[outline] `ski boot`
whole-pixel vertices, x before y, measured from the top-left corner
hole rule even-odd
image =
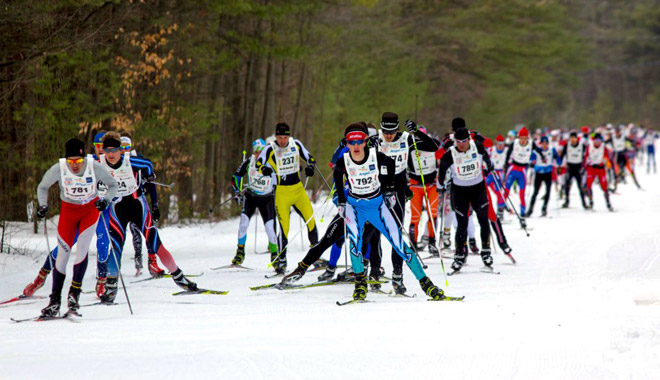
[[[392,285],[395,293],[398,294],[405,294],[407,290],[404,284],[403,283],[403,277],[402,273],[400,274],[393,273],[392,280]]]
[[[176,284],[178,286],[187,291],[196,291],[198,288],[196,284],[185,277],[183,273],[180,268],[176,268],[178,269],[176,271],[172,273],[172,278]]]
[[[491,251],[489,247],[486,247],[481,250],[480,254],[483,262],[486,267],[491,268],[493,263],[493,260],[491,255]]]
[[[334,267],[327,267],[324,273],[323,273],[317,277],[318,282],[326,281],[330,281],[333,279],[335,272],[336,268]]]
[[[300,261],[297,266],[295,270],[288,275],[284,276],[281,282],[283,284],[289,284],[297,281],[303,277],[309,267],[305,263]]]
[[[106,281],[105,288],[105,292],[100,298],[102,303],[109,303],[107,304],[113,303],[116,297],[118,286],[118,277],[108,277]]]
[[[244,245],[238,245],[237,248],[236,253],[234,257],[231,261],[232,265],[240,265],[243,263],[245,256],[245,252]]]
[[[284,275],[286,271],[287,265],[287,261],[286,257],[282,257],[281,254],[275,265],[275,273],[278,274]]]
[[[96,284],[95,290],[98,298],[101,299],[104,294],[105,294],[106,290],[106,281],[107,281],[106,277],[99,277]]]
[[[520,219],[520,224],[522,229],[526,229],[526,227],[527,227],[525,218],[521,216]]]
[[[436,245],[436,239],[434,238],[429,238],[428,243],[428,250],[431,255],[431,257],[439,257],[440,255],[440,253]]]
[[[469,246],[469,248],[472,254],[478,254],[479,252],[479,248],[477,247],[476,238],[469,238],[468,242]]]
[[[454,256],[454,260],[451,266],[453,273],[459,272],[461,269],[467,258],[467,246],[466,248],[464,244],[462,247],[458,247],[456,248],[456,252]]]
[[[431,299],[436,300],[440,300],[444,298],[444,291],[433,284],[429,278],[425,276],[419,281],[422,289]]]
[[[165,274],[165,271],[159,267],[157,262],[156,255],[157,254],[148,254],[148,269],[151,276],[161,276]]]
[[[429,236],[423,235],[420,242],[418,244],[418,249],[420,250],[424,250],[428,245],[429,247],[430,240]]]
[[[80,306],[79,303],[79,299],[81,291],[81,289],[79,288],[75,288],[72,286],[69,291],[67,299],[68,310],[69,309],[68,313],[77,314],[78,314],[78,310]]]
[[[541,217],[546,217],[547,215],[547,210],[544,206],[544,208],[542,208],[541,215]]]
[[[374,273],[373,269],[369,277],[369,281],[375,282],[369,285],[372,290],[376,290],[376,291],[381,289],[381,284],[376,282],[378,282],[380,277],[378,272]]]
[[[320,269],[327,268],[329,263],[329,261],[325,259],[321,258],[314,262],[313,265],[315,269]]]
[[[59,316],[60,307],[61,303],[61,296],[58,294],[50,294],[50,301],[47,307],[41,310],[41,318],[50,318]]]
[[[39,289],[44,285],[45,280],[49,273],[49,271],[47,271],[42,268],[39,272],[37,276],[34,281],[26,286],[23,291],[23,295],[26,297],[30,297]]]
[[[355,276],[355,288],[353,294],[353,300],[365,300],[367,292],[367,281],[364,272]]]
[[[352,268],[348,268],[346,271],[342,272],[337,275],[337,281],[340,282],[351,282],[355,279],[355,275]]]
[[[610,211],[614,211],[614,210],[610,203],[608,201],[607,204],[607,209]]]
[[[562,205],[561,207],[564,208],[568,208],[569,206],[569,202],[567,197],[566,199]]]
[[[139,274],[143,268],[142,257],[143,259],[142,253],[140,252],[136,252],[134,257],[136,272]]]

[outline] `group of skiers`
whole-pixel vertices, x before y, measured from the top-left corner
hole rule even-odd
[[[516,263],[502,228],[505,211],[516,214],[524,230],[541,188],[545,186],[540,215],[546,216],[549,196],[554,183],[568,208],[571,183],[575,180],[584,209],[593,208],[592,183],[598,180],[603,191],[607,208],[612,210],[609,194],[629,174],[637,186],[634,159],[646,158],[648,171],[655,170],[655,142],[659,134],[633,125],[584,127],[580,131],[538,130],[533,135],[524,127],[492,140],[467,127],[464,118],[454,118],[450,132],[441,139],[432,137],[424,127],[408,119],[402,129],[397,113],[384,112],[378,129],[372,124],[359,122],[348,125],[331,161],[332,185],[323,180],[338,211],[320,239],[311,202],[306,191],[307,179],[320,171],[315,159],[300,141],[292,137],[287,123],[277,123],[273,137],[253,141],[252,152],[239,166],[232,177],[234,199],[241,207],[237,249],[230,266],[243,268],[248,225],[258,209],[268,238],[271,262],[284,287],[302,278],[313,264],[326,267],[318,281],[333,281],[344,241],[352,264],[334,280],[349,280],[355,283],[353,299],[359,302],[366,298],[368,283],[373,291],[379,291],[386,277],[381,265],[381,234],[392,247],[392,286],[395,293],[405,295],[407,290],[403,282],[403,262],[409,267],[424,292],[433,300],[448,299],[426,274],[419,253],[427,248],[433,258],[451,255],[451,227],[455,225],[454,251],[450,274],[458,273],[466,262],[468,251],[481,256],[485,271],[492,271],[491,238],[511,261]],[[149,257],[149,271],[152,276],[164,276],[155,258],[162,262],[177,285],[190,292],[198,291],[197,285],[185,276],[161,241],[154,221],[160,217],[153,167],[149,160],[134,152],[130,135],[102,131],[94,137],[95,156],[86,154],[84,142],[73,138],[65,144],[65,155],[47,171],[38,187],[38,216],[44,218],[48,212],[47,197],[49,187],[57,182],[60,189],[61,207],[56,248],[49,254],[36,279],[24,289],[24,296],[29,297],[44,284],[47,275],[53,270],[53,285],[48,306],[41,311],[44,318],[59,315],[67,261],[73,245],[78,244],[72,284],[67,297],[68,313],[77,313],[80,291],[87,264],[87,249],[96,232],[98,257],[96,294],[104,303],[112,303],[116,297],[122,252],[129,225],[136,250],[135,262],[138,273],[142,267],[140,234],[144,236]],[[292,272],[286,275],[291,209],[304,220],[311,248]],[[534,182],[534,190],[527,208],[525,192],[527,181]],[[519,214],[510,198],[511,190],[517,191],[520,199]],[[473,213],[480,228],[481,248],[477,247]],[[403,225],[408,201],[411,215],[408,229]],[[320,259],[329,247],[331,252],[329,261]],[[421,225],[422,214],[427,216],[425,225]]]

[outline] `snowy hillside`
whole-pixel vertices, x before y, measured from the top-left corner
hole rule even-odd
[[[169,278],[127,285],[135,315],[131,316],[122,291],[117,297],[118,305],[83,307],[81,320],[15,323],[9,319],[36,316],[48,299],[32,299],[0,307],[0,379],[134,379],[457,379],[560,379],[660,378],[660,177],[638,173],[644,192],[630,184],[621,186],[611,200],[616,212],[607,212],[601,190],[594,185],[594,211],[583,211],[574,194],[570,209],[560,209],[553,193],[547,218],[533,217],[528,220],[531,236],[527,238],[516,222],[503,225],[518,264],[514,266],[497,250],[494,266],[502,275],[481,273],[479,256],[470,256],[462,274],[449,278],[449,287],[445,286],[439,259],[429,260],[427,274],[450,295],[466,295],[465,302],[428,302],[409,270],[404,270],[405,283],[415,299],[392,298],[385,295],[367,294],[372,303],[337,307],[334,301],[351,299],[352,285],[340,285],[288,291],[271,290],[251,291],[248,287],[279,281],[265,279],[268,256],[254,254],[254,226],[249,229],[246,264],[254,271],[226,270],[213,271],[209,268],[229,264],[235,250],[238,219],[183,228],[169,227],[161,231],[163,241],[186,274],[205,273],[194,280],[203,288],[230,290],[227,296],[203,295],[175,297],[170,294],[179,290]],[[14,226],[11,245],[37,250],[35,256],[0,255],[0,301],[18,295],[35,276],[45,256],[45,237],[31,234],[27,226]],[[133,250],[129,243],[122,260],[126,282],[134,281]],[[303,256],[299,236],[295,238],[289,256],[289,271]],[[93,253],[83,290],[93,290],[95,265]],[[260,224],[257,250],[264,251],[267,239]],[[323,233],[335,210],[330,207],[318,232]],[[389,247],[384,243],[384,266],[390,275]],[[312,283],[321,272],[309,272],[300,282]],[[82,294],[81,305],[97,301],[94,294]],[[51,283],[50,278],[37,295],[48,296]],[[55,226],[49,222],[51,247],[55,244]],[[300,227],[293,219],[292,236]]]

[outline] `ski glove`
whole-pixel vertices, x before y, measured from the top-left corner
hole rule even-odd
[[[107,208],[109,204],[108,201],[102,198],[98,198],[95,203],[95,207],[101,212],[102,212]]]
[[[346,214],[346,204],[344,203],[339,203],[337,206],[338,210],[338,214],[341,218],[345,218]]]
[[[418,131],[418,127],[414,121],[408,120],[405,123],[405,125],[410,133],[414,133],[413,134]]]
[[[161,214],[157,204],[153,204],[151,213],[152,215],[152,219],[157,222],[160,218]]]
[[[390,209],[392,209],[395,207],[396,203],[396,193],[394,192],[387,192],[384,194],[384,198],[386,206]]]
[[[40,206],[37,210],[36,215],[40,218],[44,218],[46,215],[48,211],[48,206],[44,205],[45,206]]]
[[[146,181],[150,183],[154,181],[155,181],[156,177],[155,174],[152,174],[146,177]]]
[[[311,177],[313,176],[315,172],[315,168],[314,164],[309,164],[305,169],[305,174],[307,177]]]
[[[378,149],[380,142],[380,140],[378,136],[371,136],[367,138],[367,145],[369,148],[373,148]]]
[[[240,192],[236,192],[234,196],[234,199],[238,206],[243,206],[245,202],[245,196],[244,194]]]
[[[271,176],[273,172],[273,169],[267,166],[262,166],[261,169],[261,173],[265,176]]]

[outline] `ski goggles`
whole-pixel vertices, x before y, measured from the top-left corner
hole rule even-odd
[[[130,151],[132,147],[130,144],[128,145],[122,146],[121,149],[125,151]]]
[[[121,147],[113,147],[111,148],[105,148],[102,150],[106,153],[115,153],[121,150]]]
[[[103,145],[103,143],[101,142],[99,143],[94,143],[94,146],[97,147],[102,147]]]
[[[468,138],[461,140],[456,140],[457,143],[466,143],[470,140],[469,136]]]
[[[84,160],[84,158],[72,159],[66,158],[67,163],[72,164],[81,164]]]
[[[351,140],[347,142],[349,146],[350,145],[360,145],[366,142],[365,141],[364,139],[363,139],[359,139],[361,140]]]

